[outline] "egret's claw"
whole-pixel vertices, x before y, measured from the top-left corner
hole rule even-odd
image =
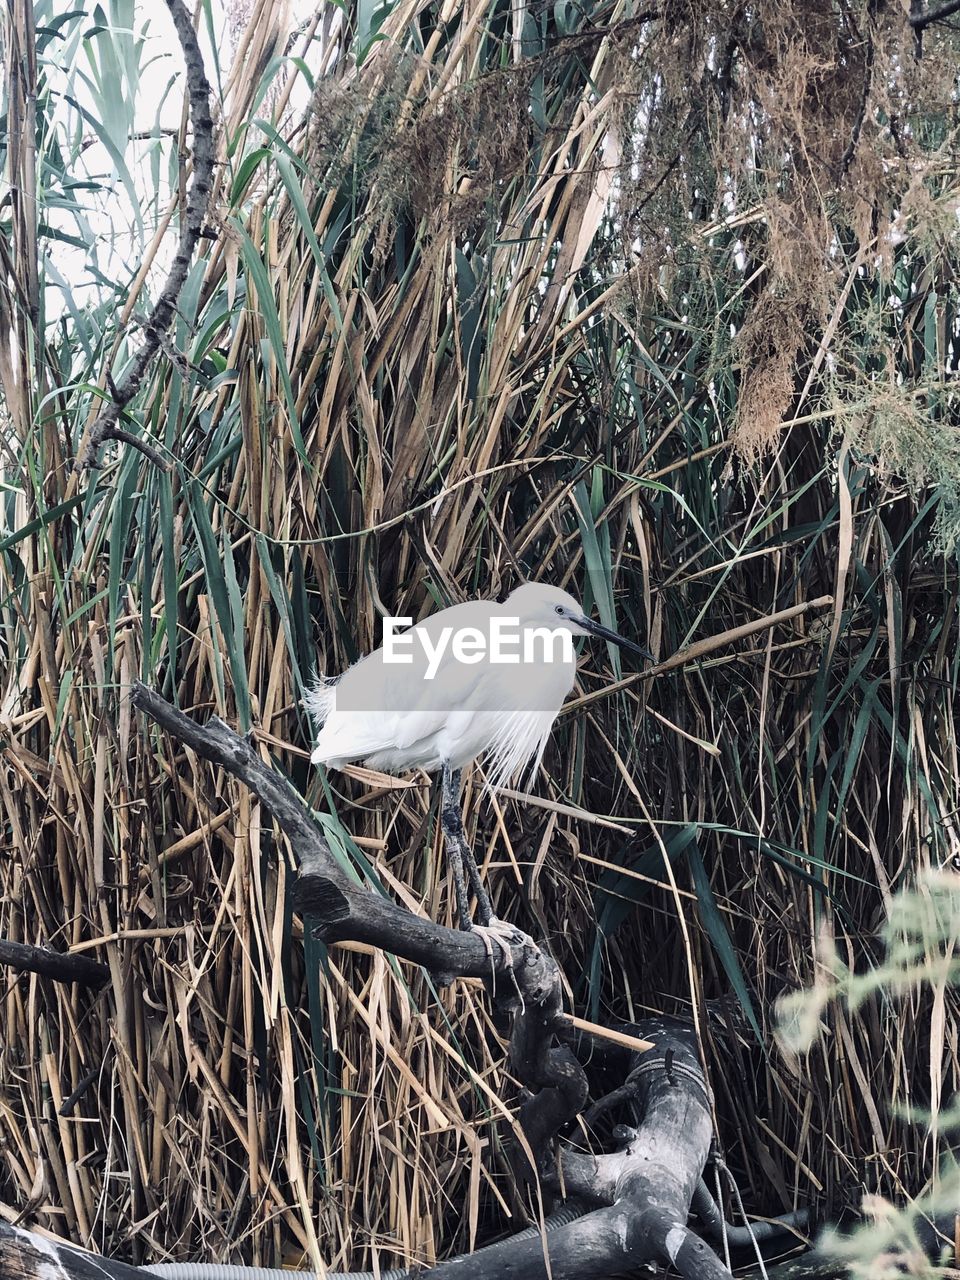
[[[492,915],[487,925],[471,924],[470,928],[480,936],[490,960],[494,994],[496,990],[497,967],[494,961],[494,946],[498,947],[503,957],[504,967],[511,979],[523,1007],[523,997],[514,970],[513,948],[527,940],[528,936],[507,921],[502,920]]]
[[[516,926],[495,916],[491,916],[489,923],[486,927],[488,931],[512,947],[520,945],[529,940],[529,936]]]

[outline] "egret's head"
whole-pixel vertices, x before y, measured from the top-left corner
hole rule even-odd
[[[653,656],[644,648],[586,617],[579,602],[567,592],[546,584],[530,582],[523,584],[512,592],[504,606],[514,610],[523,622],[556,629],[567,628],[572,634],[603,638],[653,661]]]
[[[555,628],[563,627],[577,634],[587,634],[578,623],[583,616],[582,608],[575,598],[567,592],[549,585],[535,582],[528,582],[513,590],[503,607],[516,612],[522,622]]]

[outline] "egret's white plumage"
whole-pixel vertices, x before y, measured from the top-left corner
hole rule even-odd
[[[458,632],[470,627],[488,636],[493,618],[519,618],[520,628],[566,626],[573,632],[573,623],[556,612],[558,605],[574,614],[581,612],[575,600],[564,591],[527,581],[501,605],[489,600],[472,600],[435,613],[411,629],[410,664],[388,663],[382,647],[356,663],[337,681],[319,685],[307,696],[307,708],[321,728],[311,760],[338,768],[357,760],[391,774],[418,767],[432,773],[446,765],[455,770],[486,754],[492,785],[501,785],[528,763],[538,764],[563,700],[573,687],[577,663],[559,658],[554,662],[503,664],[458,662],[448,650],[432,680],[428,680],[428,650],[415,632],[425,632],[434,653],[446,627]]]
[[[529,765],[539,766],[555,718],[574,683],[576,665],[571,636],[592,634],[650,657],[646,651],[587,618],[572,595],[553,587],[529,582],[516,589],[503,604],[476,600],[448,608],[425,619],[403,636],[409,661],[401,665],[382,647],[360,660],[338,679],[321,681],[306,697],[306,706],[320,728],[311,761],[339,768],[356,760],[381,771],[398,772],[417,767],[442,773],[440,817],[453,878],[461,927],[471,928],[467,883],[476,896],[481,927],[489,939],[504,940],[464,832],[458,801],[462,767],[484,754],[490,786],[498,787]],[[491,643],[498,627],[508,629],[516,646],[516,662],[503,661],[511,646],[501,644],[495,661]],[[450,643],[453,637],[474,637],[473,646]],[[487,645],[477,657],[476,638]]]
[[[445,629],[474,629],[489,636],[493,619],[519,619],[519,633],[545,628],[568,631],[573,635],[595,633],[611,636],[584,618],[579,604],[569,593],[543,584],[527,583],[515,590],[504,603],[473,600],[435,613],[416,626],[408,646],[413,662],[402,666],[386,661],[383,647],[360,660],[335,681],[322,682],[306,697],[307,708],[320,728],[311,760],[338,768],[357,760],[380,771],[459,769],[483,754],[491,786],[502,785],[529,764],[535,769],[541,760],[554,721],[574,682],[576,664],[571,644],[554,646],[553,661],[535,660],[499,665],[485,660],[471,666],[455,659],[449,646],[432,679],[427,679],[428,649],[416,633],[424,632],[433,653]],[[535,653],[543,655],[543,645],[532,645]]]

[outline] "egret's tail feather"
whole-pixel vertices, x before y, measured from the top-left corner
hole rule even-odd
[[[320,676],[315,684],[305,691],[303,699],[303,704],[311,719],[318,728],[322,727],[336,705],[336,687],[339,682],[340,677],[328,677]]]
[[[310,718],[318,730],[319,738],[311,755],[311,763],[317,764],[326,762],[327,753],[322,744],[322,728],[336,707],[336,688],[339,678],[328,678],[321,675],[315,684],[305,691],[303,704]]]

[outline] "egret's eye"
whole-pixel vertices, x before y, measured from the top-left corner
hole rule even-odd
[[[558,615],[562,615],[564,611],[562,605],[555,606],[555,611]]]

